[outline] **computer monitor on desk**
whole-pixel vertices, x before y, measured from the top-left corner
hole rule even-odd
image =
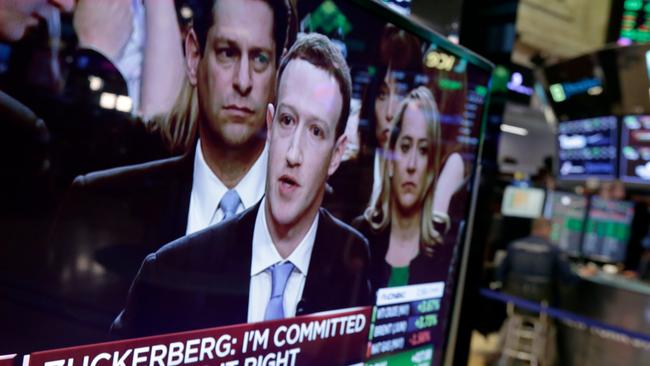
[[[581,181],[591,178],[598,178],[602,180],[611,180],[616,177],[618,140],[617,119],[614,115],[578,120],[566,121],[558,123],[557,141],[558,167],[558,179],[564,181]]]
[[[502,201],[501,212],[503,216],[527,218],[532,219],[539,217],[542,215],[545,194],[543,189],[527,187],[509,186],[505,190]]]
[[[591,204],[586,222],[585,233],[583,238],[582,253],[585,258],[598,262],[607,263],[619,263],[624,261],[626,250],[631,229],[631,225],[634,214],[634,208],[633,203],[625,201],[604,200],[598,197],[592,197]]]
[[[550,218],[552,222],[551,241],[556,245],[564,252],[573,257],[580,257],[580,246],[587,208],[588,201],[585,197],[574,194],[562,192],[553,192],[550,200],[551,210],[551,214]]]
[[[623,182],[635,185],[646,185],[650,184],[650,115],[629,115],[623,117],[622,122],[619,160],[620,172],[620,178]]]

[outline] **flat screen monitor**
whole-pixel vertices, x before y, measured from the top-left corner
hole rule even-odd
[[[552,229],[550,239],[556,245],[564,252],[571,256],[576,257],[580,255],[580,245],[587,209],[588,199],[579,195],[568,193],[555,191],[550,194],[551,213],[550,217],[552,224]]]
[[[589,178],[599,178],[605,180],[614,179],[616,175],[618,142],[617,118],[613,116],[606,116],[558,123],[557,139],[558,153],[558,177],[562,180],[583,180]]]
[[[618,85],[617,80],[610,80],[612,74],[616,75],[617,69],[611,66],[608,60],[611,57],[607,51],[602,51],[584,55],[549,66],[544,69],[544,75],[547,83],[546,88],[548,100],[559,121],[574,120],[610,114],[613,97],[618,91]]]
[[[621,180],[628,183],[645,184],[650,184],[650,115],[629,115],[623,117],[621,128],[620,175]]]
[[[586,258],[600,262],[611,263],[619,263],[624,261],[634,213],[634,207],[633,202],[605,200],[598,197],[593,197],[591,203],[588,214],[582,246],[582,255]]]
[[[545,194],[543,189],[525,187],[507,186],[504,192],[501,209],[501,215],[526,218],[537,218],[541,216],[544,206],[544,200]]]
[[[650,46],[647,42],[623,46],[610,45],[599,50],[570,59],[544,68],[544,72],[549,102],[556,116],[559,121],[570,121],[614,114],[645,114],[650,113],[650,101],[645,94],[650,86],[647,63]],[[641,4],[640,0],[629,3]]]
[[[0,193],[12,199],[1,217],[8,241],[0,245],[0,310],[0,332],[0,354],[32,354],[30,365],[121,363],[192,364],[210,362],[233,365],[314,365],[397,364],[440,365],[446,355],[462,289],[463,255],[467,255],[477,172],[492,64],[375,1],[302,0],[297,3],[297,21],[285,27],[300,31],[285,63],[280,63],[286,31],[273,22],[271,2],[259,0],[179,1],[178,17],[157,20],[173,29],[177,19],[192,19],[193,33],[184,28],[169,36],[147,32],[154,40],[141,46],[148,51],[163,52],[169,49],[185,50],[185,61],[166,56],[163,67],[138,52],[145,28],[137,28],[124,49],[125,59],[116,66],[95,49],[67,49],[60,74],[63,89],[26,87],[27,74],[44,82],[53,77],[50,62],[41,63],[43,75],[21,68],[39,64],[16,59],[11,79],[17,83],[14,95],[38,114],[29,127],[1,137],[17,149],[2,154],[3,173],[12,173]],[[391,219],[405,212],[417,212],[416,240],[405,243],[390,240]],[[178,101],[161,120],[142,111],[174,103],[147,104],[170,85],[177,85]],[[62,47],[74,45],[72,17],[63,17],[63,35]],[[386,261],[404,243],[411,249],[405,262]],[[112,341],[117,337],[125,341],[52,352],[47,350]],[[141,9],[132,12],[141,21],[155,15]],[[180,67],[180,80],[169,80],[174,65]],[[14,56],[30,54],[28,42]]]
[[[645,43],[650,41],[650,33],[645,25],[650,19],[650,2],[647,0],[642,0],[638,1],[617,1],[613,2],[612,14],[620,15],[620,20],[615,18],[611,18],[610,27],[610,31],[615,38],[617,44],[623,46],[628,46],[635,43]]]

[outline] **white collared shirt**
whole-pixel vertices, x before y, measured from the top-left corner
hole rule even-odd
[[[197,143],[194,161],[193,179],[187,223],[186,235],[190,234],[203,229],[222,220],[224,212],[218,207],[223,195],[229,190],[212,171],[203,157],[200,139]],[[265,144],[264,149],[256,161],[246,174],[234,188],[242,201],[237,208],[237,214],[257,203],[264,195],[268,155],[268,148]]]
[[[261,203],[256,218],[253,236],[249,294],[248,317],[248,323],[263,321],[266,309],[271,296],[272,286],[272,279],[270,267],[277,263],[290,262],[295,266],[288,280],[284,294],[283,304],[286,318],[295,316],[297,306],[301,299],[306,280],[318,224],[319,214],[317,213],[311,226],[305,236],[288,258],[283,259],[278,252],[273,242],[267,225],[265,209],[265,197]]]

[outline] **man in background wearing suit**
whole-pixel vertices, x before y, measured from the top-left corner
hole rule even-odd
[[[121,336],[141,336],[240,323],[275,319],[310,313],[370,304],[371,298],[367,275],[368,257],[367,241],[357,232],[321,208],[327,178],[338,168],[347,138],[343,133],[349,112],[351,88],[349,69],[339,50],[323,35],[311,34],[300,38],[283,59],[279,68],[276,106],[269,104],[266,117],[269,134],[269,163],[266,180],[266,195],[260,203],[227,221],[171,243],[146,258],[131,288],[126,306],[113,324],[112,331]]]
[[[71,297],[90,298],[112,314],[122,306],[113,299],[122,299],[143,258],[163,245],[180,237],[203,229],[255,204],[263,195],[267,161],[265,130],[265,107],[273,98],[277,66],[289,36],[288,26],[295,15],[289,0],[217,0],[193,2],[193,24],[184,41],[187,76],[198,98],[198,140],[194,148],[184,156],[88,174],[76,179],[60,212],[51,238],[53,254],[51,258],[56,272],[87,288],[76,287]],[[81,268],[77,264],[82,256],[98,262],[109,272],[97,271],[97,263]]]

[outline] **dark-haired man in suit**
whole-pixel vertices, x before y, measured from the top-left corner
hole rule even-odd
[[[260,203],[227,221],[169,244],[146,258],[131,288],[126,307],[114,322],[112,330],[122,336],[140,336],[248,322],[254,322],[369,304],[371,297],[367,275],[368,257],[367,241],[355,230],[333,217],[321,207],[327,178],[337,169],[347,141],[343,133],[349,110],[351,87],[349,69],[339,50],[324,36],[312,34],[299,39],[283,59],[279,68],[276,105],[269,104],[267,111],[269,158],[266,181],[266,195]]]

